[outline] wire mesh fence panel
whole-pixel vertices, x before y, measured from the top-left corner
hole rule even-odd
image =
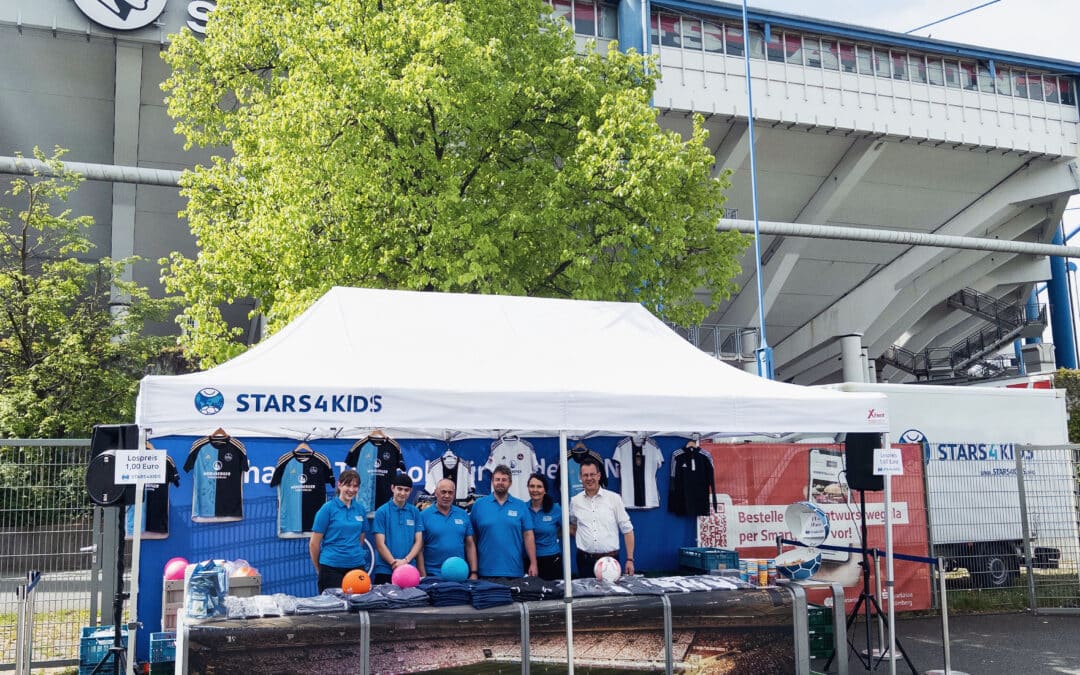
[[[1078,470],[1080,466],[1080,446],[1025,446],[1021,454],[1023,499],[1022,510],[1026,518],[1030,542],[1024,545],[1025,560],[1030,555],[1028,590],[1036,610],[1070,610],[1080,613],[1080,520],[1078,516]]]
[[[92,564],[93,508],[86,495],[85,473],[90,451],[89,442],[80,440],[32,441],[0,440],[0,669],[11,669],[15,661],[17,603],[14,589],[26,581],[26,573],[32,569],[42,572],[43,576],[34,593],[34,623],[31,662],[34,667],[78,663],[80,630],[90,619],[90,569]]]

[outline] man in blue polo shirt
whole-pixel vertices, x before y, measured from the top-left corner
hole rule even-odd
[[[378,508],[375,513],[373,528],[375,546],[377,554],[373,577],[374,583],[378,584],[391,582],[393,570],[402,565],[414,565],[422,547],[422,539],[423,527],[418,509],[407,501],[412,489],[412,482],[408,474],[398,473],[391,479],[392,499]]]
[[[473,529],[469,515],[465,510],[455,505],[456,485],[452,480],[444,478],[438,481],[435,487],[436,504],[421,512],[421,520],[423,527],[423,547],[418,560],[418,566],[422,576],[441,576],[441,566],[449,557],[460,557],[468,562],[469,578],[477,578],[477,559]]]
[[[477,500],[471,509],[471,520],[478,542],[478,567],[479,577],[520,577],[525,573],[535,577],[537,569],[532,521],[527,504],[509,494],[512,478],[511,469],[504,465],[497,465],[492,472],[491,485],[492,493]],[[523,570],[523,560],[526,556],[529,562],[527,570]]]

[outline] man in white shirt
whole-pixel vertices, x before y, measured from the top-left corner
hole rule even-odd
[[[634,575],[634,542],[633,526],[621,497],[615,493],[600,487],[600,467],[593,463],[585,463],[580,466],[580,475],[583,491],[570,500],[570,534],[575,537],[577,549],[577,566],[579,576],[591,576],[595,561],[608,556],[619,559],[619,533],[622,533],[626,548],[625,574]]]

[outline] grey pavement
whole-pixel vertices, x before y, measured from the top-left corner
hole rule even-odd
[[[972,675],[1054,675],[1059,674],[1080,675],[1080,616],[1062,615],[1034,616],[1028,613],[954,615],[949,618],[952,669]],[[943,670],[942,630],[940,617],[897,618],[897,638],[920,675],[930,670]],[[861,651],[865,649],[865,629],[860,624],[853,627],[854,641]],[[849,673],[869,672],[853,654],[849,660]],[[898,656],[896,673],[904,675],[913,672]],[[883,660],[873,672],[889,673],[889,663]],[[818,670],[824,663],[816,659],[812,665]]]

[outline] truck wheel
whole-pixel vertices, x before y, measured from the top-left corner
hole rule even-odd
[[[1015,553],[1010,550],[1008,546],[999,544],[991,544],[980,548],[976,556],[969,558],[969,570],[977,588],[1004,588],[1012,585],[1019,572],[1019,560]]]

